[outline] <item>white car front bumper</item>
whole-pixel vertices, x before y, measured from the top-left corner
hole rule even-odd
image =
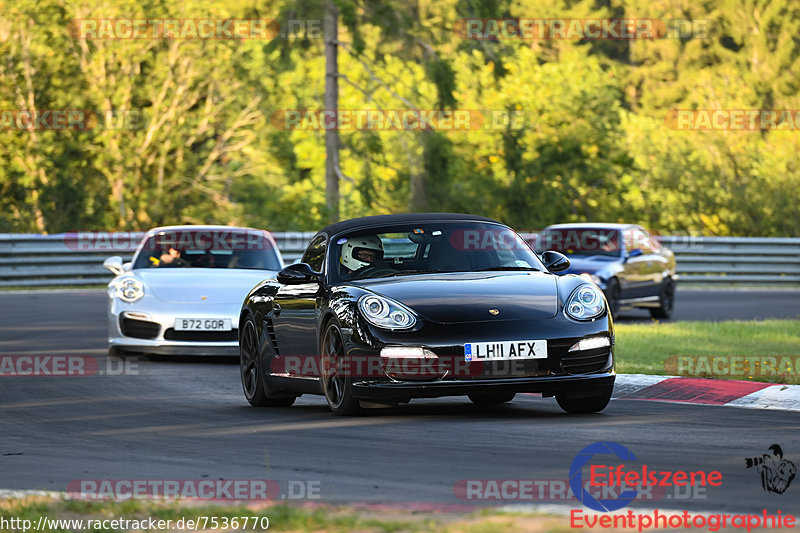
[[[146,296],[141,300],[130,305],[115,298],[110,301],[108,317],[109,348],[126,351],[170,355],[182,354],[189,355],[239,355],[238,342],[238,321],[241,304],[218,304],[204,303],[188,305],[184,303],[169,303]],[[231,319],[231,329],[227,331],[178,331],[173,328],[177,318],[208,319]]]

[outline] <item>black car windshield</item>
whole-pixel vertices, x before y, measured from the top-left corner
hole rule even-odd
[[[587,227],[571,227],[544,230],[535,246],[537,251],[541,252],[549,250],[557,251],[569,256],[593,256],[618,257],[622,255],[622,249],[619,230]]]
[[[413,223],[391,227],[356,231],[335,236],[330,246],[329,269],[332,282],[384,277],[396,277],[430,273],[496,271],[530,271],[545,270],[536,255],[522,238],[508,227],[492,223],[459,221],[449,222]]]
[[[134,269],[198,268],[272,270],[280,270],[281,264],[275,246],[265,233],[240,230],[199,230],[191,229],[160,232],[147,238],[143,244],[133,264]]]

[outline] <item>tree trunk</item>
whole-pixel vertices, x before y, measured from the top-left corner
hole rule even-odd
[[[423,169],[414,169],[412,166],[411,170],[410,187],[410,195],[409,210],[412,212],[420,212],[428,210],[428,201],[425,177]]]
[[[324,31],[326,66],[324,105],[325,109],[334,112],[338,111],[338,60],[337,56],[338,24],[338,9],[332,0],[327,0],[326,5],[324,23]],[[327,129],[325,133],[326,155],[326,202],[328,219],[329,223],[337,222],[339,218],[339,179],[338,175],[339,163],[339,144],[338,129]]]

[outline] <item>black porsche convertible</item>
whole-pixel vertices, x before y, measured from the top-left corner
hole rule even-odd
[[[518,392],[538,393],[552,398],[568,413],[590,413],[605,409],[611,397],[615,378],[613,354],[614,339],[613,324],[601,289],[575,275],[557,276],[553,274],[569,267],[569,259],[557,252],[547,251],[538,256],[512,229],[492,219],[462,214],[422,213],[365,217],[332,224],[319,231],[310,242],[300,262],[282,269],[275,279],[264,280],[251,290],[242,306],[239,322],[240,370],[245,397],[253,406],[289,406],[302,394],[323,394],[333,413],[352,416],[371,404],[397,404],[420,398],[465,395],[475,404],[496,404],[511,401]]]

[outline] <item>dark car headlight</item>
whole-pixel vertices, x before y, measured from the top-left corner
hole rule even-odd
[[[602,292],[596,285],[590,284],[583,284],[573,291],[568,299],[565,307],[565,311],[568,316],[577,320],[586,320],[594,318],[602,314],[605,310],[605,304]]]
[[[416,317],[412,311],[398,302],[385,297],[374,295],[363,295],[358,302],[358,306],[364,318],[373,325],[381,328],[390,329],[407,329],[413,327],[416,322]]]

